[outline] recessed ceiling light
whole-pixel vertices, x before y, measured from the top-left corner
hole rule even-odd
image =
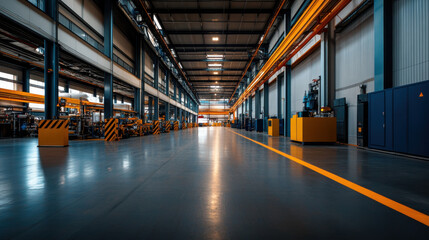
[[[219,37],[212,37],[212,40],[215,41],[219,41]]]
[[[218,75],[218,72],[214,72],[213,74]]]
[[[223,65],[218,63],[214,63],[212,64],[208,64],[209,67],[220,67]]]
[[[225,55],[213,54],[209,54],[208,53],[207,58],[223,58],[224,56]]]
[[[216,96],[218,94],[215,93],[214,95]]]
[[[218,81],[214,82],[217,84],[218,84]]]

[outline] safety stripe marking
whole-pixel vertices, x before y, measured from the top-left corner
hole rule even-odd
[[[429,215],[420,212],[381,195],[375,192],[361,186],[343,178],[336,175],[316,166],[297,158],[264,144],[240,134],[228,129],[229,131],[246,139],[255,143],[289,159],[322,175],[334,181],[355,191],[367,197],[388,207],[413,219],[429,227]]]
[[[64,123],[65,122],[67,121],[65,119],[64,121],[60,121],[60,123],[57,127],[57,129],[61,128],[61,127]]]
[[[52,124],[51,129],[54,128],[55,128],[55,127],[59,121],[60,120],[52,120],[55,121],[53,125]]]
[[[48,120],[46,121],[48,121],[47,125],[43,128],[49,128],[49,127],[52,123],[54,121]]]
[[[46,120],[41,120],[41,122],[39,124],[39,128],[44,128],[42,127],[46,124]]]

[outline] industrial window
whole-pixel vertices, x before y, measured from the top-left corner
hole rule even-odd
[[[154,62],[151,56],[146,52],[145,53],[145,60],[144,58],[145,64],[145,82],[151,85],[152,86],[154,86]]]
[[[158,73],[159,86],[158,86],[161,92],[166,93],[166,89],[167,77],[165,73],[165,72],[164,68],[160,67]]]
[[[45,92],[44,91],[44,82],[39,81],[32,79],[30,79],[30,93],[42,95],[44,96]]]
[[[174,97],[174,83],[172,79],[170,79],[169,82],[169,95],[170,97]]]
[[[2,88],[12,90],[17,90],[17,85],[14,81],[18,80],[17,79],[16,75],[6,73],[2,72],[0,72],[0,88]]]

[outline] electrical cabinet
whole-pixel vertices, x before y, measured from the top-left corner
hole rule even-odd
[[[376,92],[368,94],[368,122],[369,128],[368,137],[369,141],[368,146],[372,148],[422,156],[429,157],[429,123],[429,113],[428,109],[429,105],[429,81],[423,82]]]
[[[271,136],[279,136],[279,119],[268,119],[268,135]]]

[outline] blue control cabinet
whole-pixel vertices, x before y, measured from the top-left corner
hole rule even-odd
[[[371,93],[368,95],[369,107],[368,111],[369,133],[368,139],[369,143],[368,146],[372,148],[403,153],[429,157],[429,81],[423,82]]]

